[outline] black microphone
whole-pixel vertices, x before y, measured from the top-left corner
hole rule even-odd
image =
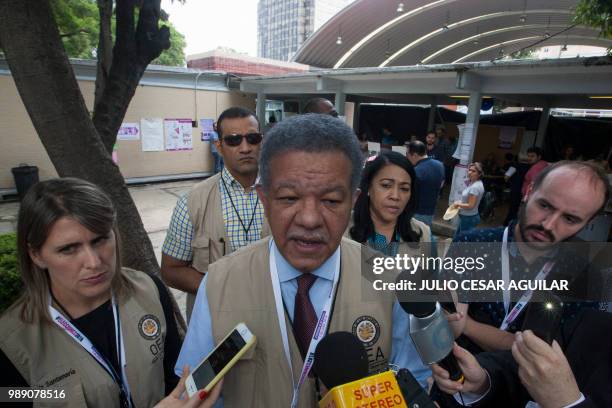
[[[335,332],[327,335],[320,341],[316,348],[313,366],[313,371],[325,386],[330,389],[339,385],[355,381],[368,376],[368,356],[364,346],[354,334],[347,332]]]
[[[362,342],[354,335],[348,332],[333,332],[323,338],[316,348],[313,366],[313,371],[330,391],[320,402],[319,407],[335,406],[336,408],[366,406],[367,401],[389,398],[397,408],[406,407],[436,408],[433,403],[414,377],[407,369],[401,369],[396,377],[391,371],[370,375],[368,368],[368,356]],[[344,397],[338,398],[341,393]]]
[[[401,301],[403,293],[397,290],[396,294],[400,305],[404,311],[410,315],[410,335],[423,362],[428,365],[437,363],[449,372],[450,380],[463,382],[464,377],[452,352],[454,341],[454,336],[440,305],[438,302],[409,302]],[[397,279],[398,282],[404,279],[411,279],[410,273],[406,271],[400,273]]]

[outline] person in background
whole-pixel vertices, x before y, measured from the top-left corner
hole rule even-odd
[[[303,113],[316,113],[329,115],[336,118],[339,116],[337,111],[333,103],[328,100],[324,98],[317,97],[309,100],[305,105]]]
[[[225,166],[221,172],[197,184],[186,194],[177,201],[162,249],[161,270],[162,277],[169,286],[187,292],[187,317],[189,320],[198,287],[209,265],[225,255],[260,239],[266,232],[266,224],[262,205],[259,201],[254,186],[258,172],[259,153],[263,137],[259,130],[259,124],[253,112],[241,107],[231,107],[220,114],[216,127],[220,137],[215,145],[224,158]]]
[[[210,142],[210,147],[213,158],[213,174],[216,174],[222,171],[224,163],[222,155],[219,152],[217,148],[217,143],[219,139],[218,133],[215,130],[212,135]]]
[[[500,169],[497,163],[497,161],[494,153],[490,152],[482,162],[483,168],[484,173],[488,175],[496,175],[499,173]]]
[[[452,141],[448,138],[447,138],[445,129],[441,126],[437,126],[435,130],[437,142],[439,150],[439,155],[438,160],[444,164],[455,151],[451,149],[454,147],[451,145]]]
[[[23,294],[0,318],[0,386],[5,387],[47,387],[51,384],[58,389],[64,390],[67,398],[63,407],[149,407],[158,402],[177,385],[178,379],[172,371],[181,345],[168,290],[158,278],[129,268],[122,267],[115,209],[109,197],[97,186],[76,178],[45,180],[32,187],[21,202],[17,230],[17,249],[24,288]]]
[[[272,112],[269,117],[267,126],[265,127],[264,134],[267,133],[276,125],[277,121],[276,117]]]
[[[525,175],[522,186],[521,190],[522,198],[526,195],[530,186],[542,170],[547,167],[549,163],[543,160],[542,159],[542,149],[538,147],[532,147],[527,150],[527,161],[530,167]]]
[[[418,192],[418,199],[416,205],[414,217],[419,221],[423,222],[431,228],[438,199],[445,180],[444,166],[437,160],[427,157],[425,145],[420,141],[413,141],[408,144],[407,157],[414,167],[416,175],[415,185]]]
[[[358,138],[359,142],[360,149],[362,153],[363,162],[364,164],[367,159],[369,155],[368,144],[368,139],[367,134],[366,132],[362,132]]]
[[[480,223],[480,218],[478,208],[485,191],[481,179],[484,174],[482,166],[479,162],[474,162],[468,166],[468,184],[461,194],[461,201],[456,202],[451,206],[454,208],[459,208],[459,216],[460,220],[459,225],[456,231],[455,237],[462,233],[475,228]]]
[[[521,190],[525,175],[529,169],[529,165],[526,163],[518,161],[517,157],[515,161],[515,156],[508,152],[505,157],[507,162],[504,166],[504,179],[508,185],[510,190],[509,205],[508,212],[504,221],[503,225],[508,226],[511,222],[517,218],[522,198],[522,194]]]
[[[446,180],[447,184],[451,183],[455,165],[459,162],[453,155],[457,149],[458,141],[457,136],[451,133],[447,134],[446,130],[441,127],[437,127],[436,131],[440,139],[446,137],[447,140],[445,157],[443,162],[445,169]]]
[[[563,148],[561,152],[561,160],[576,160],[578,159],[578,155],[576,154],[574,146],[570,144],[566,144]]]
[[[389,127],[387,126],[386,126],[382,128],[381,148],[388,149],[386,150],[391,150],[392,146],[396,145],[397,143],[397,139],[392,133]]]
[[[438,161],[442,161],[445,156],[445,152],[443,146],[438,145],[437,135],[435,131],[429,131],[426,135],[425,141],[426,141],[427,156]]]

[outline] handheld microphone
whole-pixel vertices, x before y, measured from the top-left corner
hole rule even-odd
[[[367,353],[363,345],[353,334],[346,332],[337,332],[329,334],[321,340],[316,349],[313,367],[314,372],[329,391],[319,403],[319,408],[340,408],[393,406],[399,408],[407,408],[408,406],[392,371],[388,371],[378,374],[368,376],[368,362]]]
[[[446,318],[442,312],[442,309],[439,302],[410,302],[400,301],[403,297],[401,291],[397,294],[398,301],[403,310],[410,315],[410,335],[421,359],[425,364],[429,365],[437,363],[449,372],[450,380],[463,382],[464,378],[455,357],[452,353],[454,342],[454,336]],[[402,279],[410,279],[408,271],[404,271],[398,275],[398,281]]]

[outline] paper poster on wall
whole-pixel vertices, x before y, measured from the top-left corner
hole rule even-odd
[[[140,127],[142,150],[145,151],[164,151],[163,119],[159,118],[142,118],[140,122]]]
[[[200,119],[201,137],[201,141],[211,141],[213,140],[216,133],[214,129],[214,119]]]
[[[514,127],[509,127],[505,126],[500,128],[499,139],[499,143],[498,147],[501,149],[511,150],[516,140],[518,128]]]
[[[192,150],[192,123],[191,119],[164,119],[165,146],[167,151],[186,150]]]
[[[140,125],[137,123],[122,123],[117,135],[117,140],[140,140]]]
[[[368,150],[371,155],[373,154],[377,154],[379,153],[381,148],[380,143],[374,142],[368,142]]]
[[[472,145],[474,144],[475,134],[475,129],[473,124],[462,124],[457,126],[459,133],[459,137],[458,142],[457,149],[453,155],[453,157],[461,161],[465,162],[470,160],[470,156],[472,151]]]
[[[454,169],[451,187],[451,190],[449,196],[449,206],[453,203],[457,201],[461,201],[461,195],[462,191],[466,188],[468,184],[467,171],[467,166],[459,164],[457,164]]]
[[[397,152],[405,156],[407,155],[407,147],[403,146],[392,146],[392,151]]]

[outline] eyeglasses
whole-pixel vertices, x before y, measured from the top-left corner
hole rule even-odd
[[[260,133],[249,133],[245,135],[235,134],[227,135],[222,137],[222,141],[228,145],[233,147],[238,146],[242,143],[243,138],[246,138],[247,142],[251,145],[256,145],[262,142],[263,135]]]

